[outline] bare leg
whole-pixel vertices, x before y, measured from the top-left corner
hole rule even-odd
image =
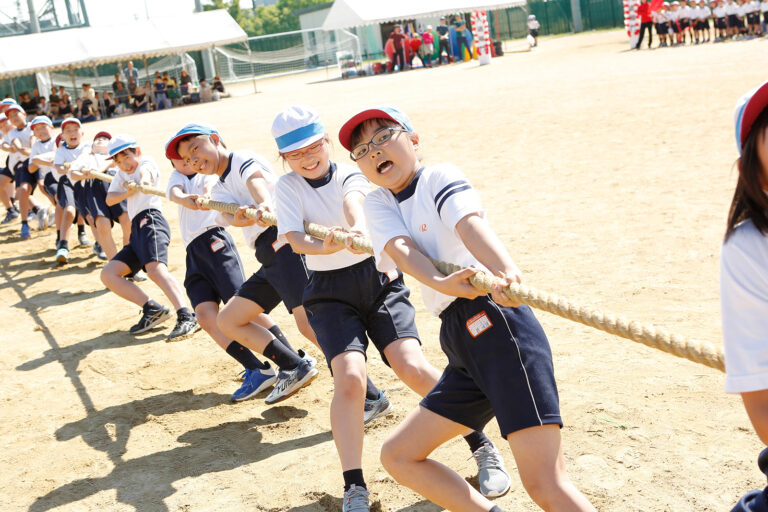
[[[94,236],[110,260],[117,254],[117,249],[112,236],[111,223],[106,217],[98,216],[95,221],[95,227]]]
[[[217,325],[226,336],[237,341],[251,350],[262,354],[267,346],[274,338],[271,332],[253,321],[265,311],[256,303],[242,297],[234,296],[221,310],[218,316]]]
[[[141,307],[151,298],[145,293],[134,283],[123,278],[130,273],[130,268],[123,262],[116,260],[112,260],[103,268],[100,274],[101,280],[107,288],[122,298],[131,302]]]
[[[121,228],[123,236],[123,247],[129,244],[130,235],[131,231],[131,222],[129,218],[127,213],[123,212],[119,217],[119,221]]]
[[[171,302],[176,312],[187,304],[183,290],[176,279],[169,273],[166,265],[160,262],[154,261],[145,265],[148,277],[159,286],[166,296]]]
[[[334,382],[334,392],[331,404],[331,428],[343,471],[361,468],[364,430],[363,425],[363,418],[366,383],[365,355],[357,351],[349,351],[338,355],[332,359],[331,364]]]
[[[293,315],[297,326],[302,335],[312,342],[316,347],[322,351],[319,345],[315,334],[309,323],[306,312],[303,306],[298,306],[292,310]]]
[[[218,326],[217,319],[219,311],[219,307],[217,303],[210,301],[198,304],[195,308],[195,312],[197,320],[200,325],[222,349],[226,349],[233,340],[224,334]]]

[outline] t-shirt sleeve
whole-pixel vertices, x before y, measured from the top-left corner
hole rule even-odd
[[[63,151],[59,149],[57,149],[54,158],[54,164],[56,165],[60,165],[65,163],[65,151]]]
[[[366,196],[370,191],[370,183],[366,177],[359,171],[351,171],[340,177],[342,180],[342,195],[344,197],[353,192],[359,192]]]
[[[484,214],[479,196],[466,177],[459,169],[453,166],[446,165],[434,170],[430,179],[430,189],[438,215],[442,221],[451,231],[455,230],[457,223],[467,215],[474,213]]]
[[[188,180],[185,176],[177,171],[174,170],[169,177],[168,185],[166,189],[166,197],[170,198],[170,194],[171,190],[175,187],[180,186],[184,193],[184,180]]]
[[[154,160],[147,159],[140,162],[140,169],[145,175],[149,177],[151,186],[156,187],[160,184],[160,177],[159,170]]]
[[[768,242],[760,235],[753,233],[738,233],[742,226],[721,249],[721,308],[726,367],[726,377],[725,392],[738,393],[768,389]],[[749,235],[739,240],[738,237],[743,234]],[[754,243],[762,238],[761,242]]]
[[[279,179],[276,186],[276,206],[278,222],[278,235],[284,235],[290,232],[304,232],[303,215],[303,207],[301,199],[292,186],[289,175],[285,175]]]
[[[402,236],[411,237],[398,208],[381,197],[385,193],[384,189],[378,189],[367,196],[364,202],[364,212],[378,270],[382,272],[387,272],[396,268],[395,262],[385,251],[386,244],[394,238]]]
[[[254,173],[261,171],[264,172],[272,173],[271,167],[257,155],[253,154],[245,157],[237,170],[244,184]],[[236,171],[232,168],[232,172]]]

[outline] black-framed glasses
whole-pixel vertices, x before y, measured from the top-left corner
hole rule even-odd
[[[376,146],[380,146],[386,144],[393,137],[396,132],[409,132],[406,129],[393,127],[386,127],[377,131],[373,136],[369,142],[360,144],[354,147],[350,153],[350,157],[353,161],[357,161],[364,157],[371,150],[371,145]]]

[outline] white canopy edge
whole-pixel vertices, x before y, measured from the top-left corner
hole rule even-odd
[[[188,52],[247,40],[247,35],[226,10],[215,10],[106,26],[79,28],[0,38],[0,78],[28,75],[33,73],[91,66],[106,63]]]
[[[333,30],[400,20],[414,18],[419,18],[452,14],[459,12],[466,12],[478,10],[492,10],[525,5],[525,0],[501,1],[496,2],[489,0],[390,0],[386,2],[367,0],[335,0],[322,26],[323,30]]]

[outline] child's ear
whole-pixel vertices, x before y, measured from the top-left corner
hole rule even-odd
[[[415,148],[418,148],[419,144],[419,137],[418,133],[414,132],[409,132],[409,136]]]
[[[220,142],[220,138],[218,134],[214,133],[210,135],[210,138],[213,144],[217,146],[218,146]]]

